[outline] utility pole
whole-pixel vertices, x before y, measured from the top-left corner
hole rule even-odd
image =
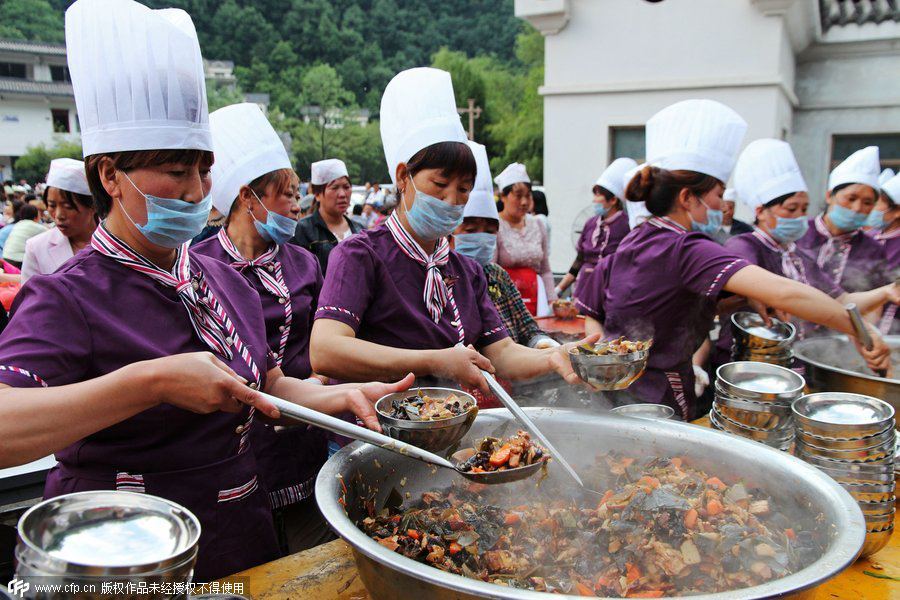
[[[475,99],[468,98],[468,108],[457,108],[459,114],[468,114],[468,139],[474,141],[474,123],[475,119],[479,118],[483,108],[475,106]]]

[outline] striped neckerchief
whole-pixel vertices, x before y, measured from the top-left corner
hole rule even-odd
[[[785,246],[779,243],[772,237],[770,233],[763,230],[756,226],[751,234],[762,243],[768,249],[779,254],[781,258],[781,262],[782,270],[785,276],[795,281],[810,285],[804,266],[800,258],[797,254],[797,247],[794,241]]]
[[[848,261],[852,238],[860,232],[854,231],[833,235],[824,221],[824,214],[820,214],[814,220],[814,225],[818,233],[827,239],[820,249],[817,258],[817,264],[824,270],[833,276],[836,282],[840,283]],[[831,265],[836,260],[837,264]]]

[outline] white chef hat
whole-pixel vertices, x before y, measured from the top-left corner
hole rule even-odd
[[[261,176],[276,170],[291,168],[290,160],[281,140],[256,103],[240,103],[222,108],[213,112],[209,118],[212,134],[215,158],[211,171],[212,181],[212,202],[216,209],[225,216],[229,215],[233,204],[241,188]]]
[[[723,200],[732,202],[736,202],[737,196],[735,188],[730,187],[725,189],[722,195]]]
[[[881,191],[895,204],[900,204],[900,175],[896,175],[891,178],[882,184]]]
[[[439,69],[420,67],[399,72],[388,84],[381,99],[380,118],[380,129],[387,165],[392,182],[396,183],[396,168],[402,162],[406,162],[422,149],[441,142],[453,142],[466,143],[467,139],[458,115],[450,73]]]
[[[625,188],[624,179],[624,175],[637,167],[637,162],[630,158],[625,157],[615,159],[604,171],[594,184],[602,187],[611,192],[620,199],[624,198],[624,192]]]
[[[648,161],[666,170],[688,170],[712,176],[723,182],[727,181],[733,169],[747,126],[746,122],[733,110],[721,103],[706,99],[693,99],[679,102],[664,108],[646,122],[646,152]]]
[[[212,141],[209,129],[204,71],[197,35],[189,15],[180,9],[152,10],[132,0],[78,0],[66,10],[65,25],[67,56],[81,129],[81,139],[85,156],[110,152],[165,149],[212,151]]]
[[[765,138],[753,141],[742,152],[737,162],[734,172],[734,185],[738,196],[749,208],[756,208],[782,196],[799,192],[807,192],[808,188],[790,146],[787,142],[777,139]]]
[[[530,179],[527,172],[524,164],[520,163],[512,163],[506,167],[503,171],[493,179],[501,191],[508,187],[517,183],[530,183]]]
[[[69,158],[59,158],[51,161],[48,173],[46,177],[46,183],[48,187],[53,187],[70,192],[87,196],[91,196],[91,192],[89,188],[86,176],[84,162]]]
[[[885,168],[881,173],[879,177],[879,186],[881,186],[889,180],[893,178],[897,174],[890,168]]]
[[[341,159],[332,158],[315,162],[311,164],[311,183],[315,185],[327,184],[342,177],[349,177],[345,163]]]
[[[628,216],[629,228],[633,229],[651,217],[652,215],[646,207],[646,202],[630,201],[625,192],[623,191],[623,199],[629,200],[626,204],[626,211]],[[637,165],[625,173],[622,179],[622,186],[624,191],[627,190],[629,184],[634,177],[646,165]]]
[[[833,191],[836,187],[846,184],[866,184],[876,190],[880,190],[879,181],[881,170],[879,155],[879,148],[875,146],[869,146],[855,152],[833,169],[829,177],[828,189]]]
[[[470,140],[468,144],[474,155],[477,167],[477,173],[475,183],[464,209],[464,217],[478,217],[499,220],[499,216],[494,197],[489,162],[485,146]]]

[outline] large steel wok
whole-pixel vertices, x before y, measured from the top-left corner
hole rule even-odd
[[[825,336],[796,341],[793,348],[795,357],[805,365],[805,378],[812,391],[823,392],[848,392],[862,394],[878,398],[889,403],[900,413],[900,378],[900,351],[900,336],[885,336],[884,340],[892,348],[892,361],[894,368],[894,379],[878,377],[867,368],[864,361],[846,336]]]
[[[826,532],[825,553],[810,566],[782,579],[738,591],[741,598],[785,598],[809,589],[839,573],[854,560],[864,541],[865,523],[861,512],[851,496],[829,477],[792,456],[757,443],[701,427],[676,422],[628,418],[548,408],[528,408],[529,413],[558,448],[572,461],[575,469],[583,468],[598,454],[614,449],[637,454],[684,455],[698,467],[723,476],[740,475],[749,486],[760,487],[781,507],[796,507],[797,527]],[[331,526],[352,546],[360,575],[373,599],[416,598],[442,599],[505,598],[545,600],[555,595],[503,587],[447,573],[399,555],[372,540],[353,524],[360,515],[359,497],[374,487],[375,510],[382,508],[394,489],[407,503],[418,499],[423,491],[445,487],[457,476],[444,469],[431,470],[429,466],[375,447],[356,443],[335,454],[319,473],[316,486],[317,503]],[[505,410],[482,410],[466,439],[511,434],[518,427]],[[520,487],[523,500],[534,490],[535,480],[512,484]],[[691,597],[714,599],[735,598],[735,592]],[[541,485],[557,485],[551,462],[551,477]],[[816,524],[816,515],[823,514],[825,523]],[[342,491],[342,481],[348,487],[345,495]]]

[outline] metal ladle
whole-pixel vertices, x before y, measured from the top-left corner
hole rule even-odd
[[[475,473],[462,470],[448,460],[428,451],[407,443],[347,422],[343,420],[270,395],[263,392],[259,392],[263,397],[274,405],[284,416],[360,441],[380,447],[386,450],[441,467],[451,469],[467,479],[481,484],[499,484],[513,482],[527,478],[535,474],[543,467],[544,463],[540,462],[515,468],[498,471],[479,472]]]

